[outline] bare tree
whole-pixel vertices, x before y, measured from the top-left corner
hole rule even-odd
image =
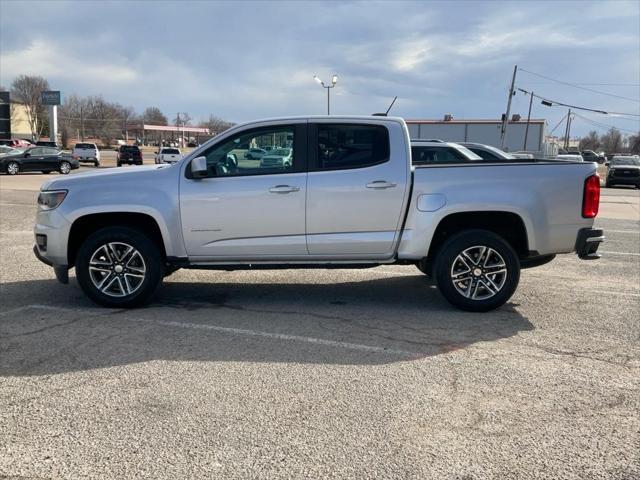
[[[218,134],[222,132],[235,125],[235,123],[223,120],[220,118],[212,114],[210,114],[208,121],[200,122],[199,126],[205,128],[209,129],[210,133],[214,134]]]
[[[142,117],[143,122],[148,124],[165,126],[168,125],[168,120],[167,118],[158,107],[147,107],[144,111]]]
[[[596,131],[590,131],[588,135],[580,140],[579,145],[579,150],[592,150],[594,151],[600,148],[601,146],[600,140]]]
[[[177,127],[190,125],[191,123],[192,118],[188,112],[180,112],[180,113],[176,115],[172,122]]]
[[[14,79],[11,85],[11,94],[15,101],[24,105],[31,133],[32,139],[38,139],[42,134],[46,124],[46,110],[42,103],[41,96],[42,92],[49,89],[49,83],[45,78],[38,76],[20,75]]]
[[[606,153],[613,153],[620,152],[623,146],[622,135],[620,131],[613,127],[606,133],[601,136],[600,141]]]
[[[629,147],[630,153],[636,154],[640,154],[640,132],[638,132],[638,133],[629,137]]]

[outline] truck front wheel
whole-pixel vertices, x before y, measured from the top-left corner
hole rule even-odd
[[[486,312],[502,306],[514,293],[519,282],[520,264],[516,253],[509,243],[495,233],[484,230],[466,230],[453,236],[444,243],[437,254],[434,269],[435,279],[442,294],[451,304],[463,310],[477,312]]]
[[[77,281],[87,296],[100,305],[112,308],[128,308],[141,306],[148,303],[162,282],[164,265],[158,246],[142,232],[128,227],[107,227],[92,234],[83,242],[78,251],[75,264]]]

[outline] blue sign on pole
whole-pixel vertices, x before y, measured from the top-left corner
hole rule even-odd
[[[42,104],[52,106],[57,105],[61,105],[61,91],[43,91],[41,95]]]

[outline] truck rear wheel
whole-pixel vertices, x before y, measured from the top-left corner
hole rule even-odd
[[[141,306],[148,303],[162,282],[164,267],[162,256],[157,245],[142,232],[128,227],[108,227],[91,234],[80,247],[76,259],[76,276],[81,287],[87,296],[100,305],[113,308],[128,308]]]
[[[434,269],[436,282],[443,296],[453,305],[463,310],[477,312],[486,312],[499,307],[508,301],[515,291],[519,282],[520,264],[516,253],[509,243],[495,233],[484,230],[466,230],[453,236],[444,243],[437,254]]]

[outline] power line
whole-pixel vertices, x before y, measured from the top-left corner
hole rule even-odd
[[[585,107],[582,107],[561,102],[549,99],[548,97],[543,97],[523,89],[519,88],[516,89],[528,95],[532,95],[537,98],[541,99],[546,106],[551,106],[558,105],[580,110],[607,115],[615,115],[626,116],[639,117],[640,119],[640,114],[627,113],[617,112],[609,112],[602,110]]]
[[[602,123],[576,113],[573,114],[573,115],[595,126],[602,128],[608,128],[606,129],[612,128],[623,131],[635,134],[637,131],[627,129],[607,124]]]
[[[578,84],[568,82],[559,80],[524,69],[520,67],[520,70],[533,75],[561,84],[573,87],[579,89],[599,94],[632,101],[640,103],[640,100],[632,98],[614,94],[593,89],[581,86]]]
[[[617,86],[632,87],[636,87],[640,86],[640,83],[575,83],[576,86]],[[527,82],[528,84],[539,85],[548,85],[554,82]]]

